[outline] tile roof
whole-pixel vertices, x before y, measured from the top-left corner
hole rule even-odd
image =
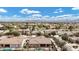
[[[51,44],[51,38],[47,38],[43,36],[38,36],[40,37],[29,37],[28,40],[29,40],[29,44]]]
[[[23,36],[15,37],[10,37],[10,38],[6,36],[2,36],[4,37],[0,37],[0,44],[21,44],[24,39],[25,39],[27,38]]]

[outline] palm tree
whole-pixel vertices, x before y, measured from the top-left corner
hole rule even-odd
[[[28,52],[29,50],[29,40],[26,40],[26,46]]]

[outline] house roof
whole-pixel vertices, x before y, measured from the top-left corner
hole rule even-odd
[[[79,40],[79,37],[74,37],[76,36],[72,37],[68,37],[74,40]]]
[[[6,36],[4,36],[0,37],[0,44],[22,44],[23,40],[29,40],[29,44],[51,44],[51,38],[47,38],[43,36],[37,36],[39,37],[35,36],[37,37],[29,36],[22,36],[24,35],[17,37],[10,37],[10,38]]]
[[[40,37],[29,37],[28,40],[29,40],[29,44],[51,44],[51,38],[47,38],[43,36],[38,36]]]
[[[0,37],[0,44],[21,44],[22,42],[26,37],[22,36],[16,37],[12,37],[2,36],[4,37]]]
[[[18,31],[30,31],[30,29],[18,29]]]
[[[0,27],[3,27],[2,23],[1,25],[0,23]]]
[[[67,31],[58,31],[58,34],[61,35],[67,33],[67,35],[73,35],[73,32]]]

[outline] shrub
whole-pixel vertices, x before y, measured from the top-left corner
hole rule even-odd
[[[41,32],[39,32],[35,34],[38,36],[41,36]]]
[[[63,40],[60,40],[56,38],[53,38],[55,42],[57,45],[57,46],[61,47],[65,45],[67,43]]]
[[[67,51],[67,48],[64,47],[64,45],[61,49],[61,51]]]
[[[6,35],[10,35],[19,36],[21,34],[19,32],[15,31],[11,32],[8,32],[4,34]]]
[[[4,35],[4,33],[0,33],[0,37]]]
[[[20,34],[21,33],[14,31],[16,32],[13,32],[14,37],[15,36],[19,36]]]
[[[73,28],[73,27],[74,26],[69,26],[68,30],[69,29],[71,32]]]
[[[65,41],[60,41],[56,43],[58,44],[57,45],[60,47],[61,47],[65,45]]]
[[[26,48],[25,44],[23,47],[24,48]]]
[[[68,41],[68,36],[65,32],[65,34],[63,34],[61,38],[62,38],[62,40]]]
[[[79,44],[79,40],[76,40],[76,43]]]
[[[46,37],[50,37],[50,34],[46,33],[43,35]]]
[[[72,46],[70,45],[64,44],[66,45],[62,46],[61,51],[72,51]]]
[[[49,34],[53,35],[56,35],[56,32],[54,31]]]
[[[69,43],[75,43],[75,40],[74,40],[70,38],[68,40]]]
[[[74,36],[79,37],[79,31],[78,33],[74,33]]]

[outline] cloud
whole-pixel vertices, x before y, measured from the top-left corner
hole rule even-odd
[[[23,14],[37,14],[41,12],[39,11],[32,10],[26,9],[22,9],[20,12]]]
[[[46,18],[50,18],[51,17],[47,15],[43,16]]]
[[[22,16],[20,16],[15,14],[16,15],[14,15],[11,17],[17,18]]]
[[[34,20],[39,21],[49,21],[50,17],[51,16],[45,15],[37,14],[33,14],[29,16],[25,19],[28,20],[33,20],[36,21]]]
[[[72,10],[79,10],[79,7],[73,7]]]
[[[54,11],[53,13],[60,13],[58,11]]]
[[[8,11],[2,8],[0,8],[0,13],[6,13]]]
[[[32,17],[42,17],[42,15],[40,14],[33,14]]]
[[[66,15],[61,15],[53,17],[52,15],[51,20],[53,19],[53,21],[61,22],[62,21],[67,21],[65,22],[70,21],[70,22],[73,21],[78,21],[79,19],[79,15],[73,14],[64,14]]]
[[[62,8],[59,8],[58,10],[59,12],[63,12]]]
[[[60,9],[55,9],[57,10],[52,13],[62,13],[63,12],[62,8],[58,8]]]
[[[65,15],[60,15],[55,17],[61,18],[66,17],[70,17],[74,15],[72,14],[63,14]]]

